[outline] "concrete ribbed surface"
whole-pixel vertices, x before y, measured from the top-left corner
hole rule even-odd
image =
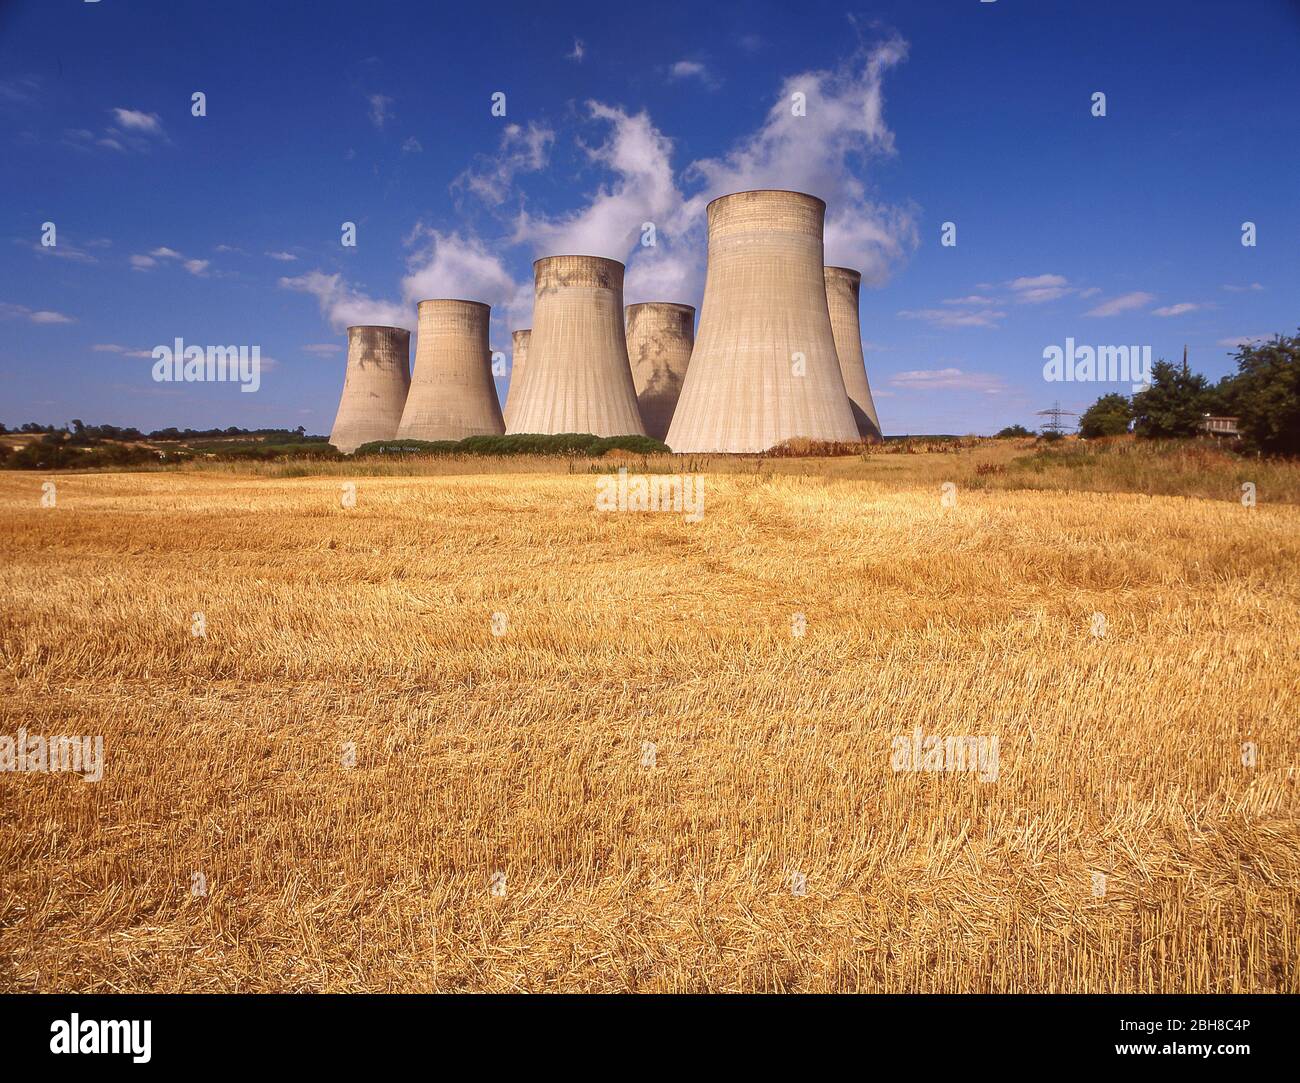
[[[522,383],[522,377],[526,368],[528,351],[531,335],[531,329],[521,329],[512,332],[512,352],[510,376],[504,413],[504,421],[508,431],[520,397],[518,390]]]
[[[552,256],[534,263],[536,297],[526,367],[520,383],[518,406],[512,402],[512,415],[507,431],[514,433],[591,433],[601,436],[644,434],[628,359],[623,319],[623,265],[617,261],[589,256]]]
[[[479,302],[449,299],[422,300],[418,307],[418,332],[415,367],[402,418],[397,433],[398,438],[429,441],[462,439],[472,435],[503,435],[505,428],[491,372],[491,354],[488,334],[490,306]]]
[[[625,316],[628,354],[641,417],[648,435],[660,440],[666,437],[689,363],[694,341],[695,310],[693,306],[666,302],[649,302],[627,306]]]
[[[394,439],[400,423],[410,383],[409,354],[410,332],[401,328],[378,326],[354,326],[348,328],[349,341],[345,380],[338,411],[330,434],[330,443],[344,453],[350,453],[362,444],[373,441]]]
[[[815,197],[794,192],[758,191],[727,195],[710,203],[708,268],[699,331],[667,440],[675,452],[760,452],[792,437],[852,442],[859,438],[836,352],[823,275],[823,233],[825,204]],[[794,355],[804,356],[804,375],[795,374]]]
[[[827,266],[825,270],[825,280],[833,333],[845,387],[852,406],[855,424],[863,440],[878,440],[882,434],[865,367],[860,324],[860,293],[861,273],[853,269]]]

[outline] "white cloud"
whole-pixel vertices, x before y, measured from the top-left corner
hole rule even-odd
[[[592,101],[587,103],[592,118],[609,124],[613,128],[607,141],[595,147],[585,148],[589,159],[608,168],[618,178],[611,184],[600,186],[585,208],[555,218],[535,217],[522,209],[516,220],[513,242],[531,245],[538,256],[553,254],[583,254],[625,260],[633,244],[639,239],[643,221],[655,221],[661,231],[679,214],[683,201],[675,183],[671,163],[671,142],[657,130],[645,112],[630,116],[620,109]]]
[[[162,135],[161,119],[157,114],[147,113],[141,111],[123,108],[113,108],[113,112],[118,126],[124,130],[154,135]]]
[[[371,122],[377,129],[382,129],[387,121],[393,116],[389,108],[393,103],[394,99],[385,95],[376,93],[366,96],[370,106],[369,117]]]
[[[33,310],[25,306],[8,303],[0,303],[0,319],[11,319],[24,318],[30,322],[43,325],[64,324],[76,322],[73,318],[52,310]]]
[[[555,140],[555,131],[530,121],[527,128],[511,123],[504,129],[497,154],[492,159],[482,158],[483,169],[477,170],[469,168],[456,178],[452,185],[467,188],[488,203],[498,205],[506,201],[515,176],[521,173],[540,171],[548,164],[550,144]]]
[[[811,71],[784,81],[763,125],[720,157],[694,162],[678,175],[672,163],[673,142],[655,126],[648,114],[593,100],[585,103],[589,120],[605,129],[602,141],[578,144],[602,177],[579,208],[553,216],[528,205],[515,183],[519,174],[546,168],[556,132],[538,123],[506,128],[498,156],[465,171],[454,181],[496,207],[514,198],[520,202],[509,234],[489,247],[466,228],[449,234],[418,224],[408,242],[419,250],[409,258],[401,293],[408,303],[431,296],[467,297],[487,301],[515,327],[528,325],[532,300],[532,281],[514,282],[496,251],[512,245],[526,246],[537,256],[568,253],[603,256],[626,262],[625,301],[667,300],[699,303],[706,251],[706,205],[713,196],[766,186],[809,191],[826,199],[831,210],[826,225],[826,262],[859,268],[868,284],[880,282],[918,241],[912,208],[882,206],[870,200],[862,168],[871,156],[893,153],[893,135],[883,121],[883,74],[906,56],[906,43],[894,36],[834,71]],[[336,274],[318,272],[280,280],[282,286],[315,295],[332,326],[344,327],[365,310],[368,322],[411,324],[414,313],[359,291]],[[946,314],[968,325],[987,325],[1003,313]],[[789,98],[797,89],[807,95],[807,116],[793,117]],[[643,222],[655,224],[655,246],[642,247]],[[578,41],[572,60],[586,55]]]
[[[96,344],[91,348],[96,352],[106,352],[133,358],[152,358],[153,354],[151,350],[143,349],[132,349],[116,344]]]
[[[21,238],[16,238],[14,243],[31,247],[35,251],[43,256],[64,259],[74,262],[85,263],[94,263],[99,262],[95,256],[81,248],[68,242],[65,235],[60,234],[57,245],[47,246],[37,242],[28,242]],[[105,241],[89,241],[87,247],[107,247],[111,242]]]
[[[338,331],[355,324],[374,324],[415,328],[418,302],[425,299],[452,298],[481,301],[492,306],[494,318],[502,320],[509,328],[526,327],[530,323],[533,288],[532,280],[516,283],[498,255],[488,249],[481,239],[456,233],[442,233],[419,222],[405,241],[412,251],[407,260],[407,272],[402,281],[402,302],[374,298],[346,282],[341,275],[314,271],[299,276],[279,278],[280,287],[316,296],[323,316]],[[304,347],[305,352],[324,354],[336,352],[339,347],[324,343]]]
[[[914,213],[908,208],[887,208],[870,201],[859,165],[872,155],[888,156],[894,152],[894,138],[884,119],[883,79],[886,72],[906,58],[907,43],[893,36],[839,69],[811,71],[786,78],[762,126],[721,158],[698,161],[687,170],[687,177],[702,179],[705,188],[687,204],[687,216],[696,220],[709,200],[721,194],[759,188],[793,189],[819,196],[827,202],[826,263],[859,268],[867,285],[884,281],[896,263],[917,243]],[[806,95],[806,116],[794,116],[791,97],[797,92]]]
[[[1153,310],[1153,314],[1160,317],[1172,317],[1196,311],[1203,306],[1193,303],[1184,302],[1168,306],[1160,307]]]
[[[1068,279],[1064,276],[1053,274],[1044,274],[1036,276],[1021,276],[1008,283],[1013,290],[1035,289],[1045,287],[1062,287],[1068,285]]]
[[[490,251],[480,239],[455,233],[445,234],[420,224],[408,239],[414,250],[408,261],[408,272],[402,283],[403,298],[412,309],[423,299],[454,298],[482,301],[512,322],[512,326],[524,326],[531,312],[532,282],[516,283],[498,255]]]
[[[1231,348],[1270,340],[1272,336],[1268,335],[1240,335],[1242,336],[1229,337],[1218,340],[1217,344],[1221,346]]]
[[[315,343],[302,346],[304,352],[320,355],[330,355],[342,352],[343,348],[342,345],[335,343]]]
[[[277,261],[286,262],[297,261],[297,256],[286,251],[269,251],[264,254],[270,258]]]
[[[1229,284],[1222,287],[1225,291],[1236,292],[1263,291],[1264,288],[1261,283],[1255,282],[1248,285],[1235,285]]]
[[[146,154],[152,147],[155,140],[168,142],[160,117],[156,114],[117,106],[109,111],[115,123],[106,128],[98,138],[85,129],[70,130],[66,134],[73,145],[86,149],[93,139],[94,144],[122,153],[132,150]]]
[[[189,274],[203,277],[210,265],[211,260],[192,258],[188,259],[179,251],[166,246],[159,246],[150,251],[147,255],[136,254],[129,257],[131,268],[138,271],[151,270],[164,260],[177,261]]]
[[[640,249],[631,262],[625,277],[625,301],[629,304],[660,300],[697,304],[702,287],[702,272],[698,257],[685,246],[672,247],[661,242],[656,247]]]
[[[521,208],[511,241],[531,246],[537,255],[564,253],[599,255],[628,262],[625,299],[694,301],[701,292],[707,243],[705,207],[717,195],[757,188],[781,188],[810,192],[828,201],[825,262],[860,269],[867,284],[881,283],[918,240],[912,209],[879,205],[869,199],[861,167],[870,156],[893,153],[893,136],[884,122],[881,84],[886,71],[904,59],[907,45],[895,36],[834,71],[810,71],[785,80],[762,126],[718,158],[695,161],[682,171],[680,184],[672,163],[673,144],[644,112],[634,114],[596,100],[586,103],[592,120],[610,126],[606,141],[585,149],[592,163],[606,168],[614,178],[596,188],[585,207],[565,215],[545,216]],[[806,116],[794,117],[790,98],[797,90],[807,96]],[[656,225],[655,247],[638,244],[645,221]],[[682,185],[695,189],[688,197]]]
[[[1099,305],[1089,311],[1084,315],[1099,317],[1113,316],[1144,307],[1155,299],[1155,295],[1147,292],[1135,291],[1114,298]]]
[[[673,142],[655,126],[648,114],[593,100],[585,103],[589,119],[607,130],[602,142],[580,145],[591,164],[608,174],[591,191],[584,206],[553,216],[530,207],[514,183],[519,174],[546,168],[556,132],[537,123],[506,128],[498,155],[463,172],[454,182],[496,207],[515,197],[520,205],[505,245],[527,245],[536,256],[565,253],[603,256],[626,262],[625,299],[697,302],[702,289],[707,242],[705,207],[718,194],[770,186],[809,191],[826,199],[830,208],[825,233],[827,262],[859,268],[868,284],[880,283],[918,241],[912,209],[878,205],[870,201],[860,167],[871,154],[892,154],[893,137],[883,120],[881,82],[885,71],[904,58],[907,44],[893,37],[834,71],[813,71],[786,80],[762,126],[719,158],[696,161],[678,174],[672,163]],[[807,116],[793,117],[789,97],[797,88],[808,96]],[[699,61],[682,61],[677,74],[697,77]],[[640,245],[645,222],[655,226],[655,245]]]
[[[116,122],[106,127],[98,134],[86,128],[64,129],[62,143],[83,151],[90,151],[97,145],[123,154],[131,150],[147,153],[157,141],[168,142],[159,115],[136,110],[119,107],[107,110]]]
[[[922,320],[943,328],[977,327],[994,328],[999,326],[999,321],[1005,318],[1006,312],[989,309],[968,310],[956,309],[922,309],[920,310],[901,310],[897,313],[901,318]]]
[[[39,79],[29,76],[22,76],[0,82],[0,101],[15,105],[25,105],[35,101],[40,85]]]
[[[872,49],[862,61],[860,71],[849,65],[834,71],[810,71],[786,78],[761,128],[722,158],[697,162],[692,168],[708,182],[704,201],[718,194],[749,188],[782,186],[826,197],[837,195],[846,185],[844,160],[850,155],[870,150],[893,153],[893,134],[884,122],[882,80],[886,71],[907,57],[907,44],[896,36]],[[806,116],[794,116],[791,96],[797,92],[806,95]],[[860,187],[855,180],[847,183],[851,190]]]
[[[939,389],[980,391],[988,394],[998,393],[1006,388],[1001,377],[991,374],[965,371],[955,367],[934,370],[913,370],[898,373],[888,379],[891,385],[909,390],[925,391]]]
[[[394,326],[415,330],[414,310],[407,306],[372,298],[348,285],[339,274],[328,275],[320,271],[314,271],[300,276],[279,278],[279,285],[284,288],[316,296],[322,313],[336,330],[342,330],[349,326],[367,324]]]
[[[715,87],[718,82],[715,76],[705,64],[699,61],[682,59],[669,66],[668,73],[668,81],[681,81],[691,79],[696,79],[710,87]]]
[[[573,49],[566,58],[581,63],[586,53],[585,43],[580,39],[575,38]]]
[[[991,298],[978,295],[970,295],[968,296],[959,298],[945,299],[942,303],[946,305],[991,305],[995,303]]]
[[[1055,274],[1043,274],[1037,276],[1017,278],[1008,283],[1017,302],[1032,304],[1042,303],[1058,299],[1074,291],[1066,277]]]
[[[417,153],[422,152],[423,148],[419,140],[412,135],[404,141],[401,148],[403,153]]]

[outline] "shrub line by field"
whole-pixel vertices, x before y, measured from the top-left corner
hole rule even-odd
[[[235,477],[329,477],[510,475],[520,473],[600,474],[624,469],[644,474],[702,474],[827,477],[874,482],[899,488],[947,481],[969,489],[1019,489],[1176,495],[1240,503],[1244,482],[1254,485],[1260,503],[1300,504],[1300,461],[1236,454],[1231,445],[1210,440],[1137,440],[1130,436],[1045,443],[1031,439],[907,437],[871,445],[824,445],[792,440],[764,455],[678,455],[658,453],[644,437],[606,440],[573,434],[547,438],[556,450],[543,454],[527,451],[543,437],[471,438],[460,443],[473,448],[472,454],[447,444],[435,453],[414,451],[418,441],[390,447],[388,453],[340,457],[277,455],[274,445],[251,444],[248,455],[197,457],[164,465],[141,465],[139,471],[155,473],[214,473]],[[98,471],[60,469],[47,477],[83,476]],[[493,439],[515,448],[510,454],[493,454]]]

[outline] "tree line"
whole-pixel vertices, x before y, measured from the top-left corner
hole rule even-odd
[[[87,425],[80,419],[74,419],[67,425],[60,426],[29,421],[11,430],[0,422],[0,435],[13,434],[27,434],[57,437],[68,443],[86,445],[102,441],[182,440],[215,439],[226,437],[281,437],[302,440],[324,440],[327,438],[307,436],[303,425],[293,429],[276,428],[246,429],[234,426],[199,430],[190,428],[182,429],[171,427],[156,430],[146,433],[135,427],[122,427],[111,425]]]
[[[1162,359],[1152,365],[1150,385],[1129,396],[1117,392],[1103,395],[1081,415],[1078,430],[1085,439],[1133,433],[1140,438],[1164,439],[1192,437],[1201,433],[1205,416],[1237,417],[1243,451],[1267,455],[1300,456],[1300,334],[1293,336],[1276,335],[1272,341],[1242,344],[1234,356],[1238,368],[1213,385],[1205,376]],[[997,436],[1027,436],[1033,433],[1018,424],[1002,430]]]

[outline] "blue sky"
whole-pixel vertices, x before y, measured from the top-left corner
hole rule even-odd
[[[298,426],[327,434],[341,388],[347,323],[412,321],[419,298],[458,295],[494,304],[493,344],[508,351],[509,329],[528,325],[532,260],[547,253],[588,251],[628,262],[627,300],[699,301],[705,264],[702,208],[711,196],[749,187],[800,187],[828,200],[828,260],[864,270],[862,317],[869,374],[885,432],[992,432],[1056,401],[1077,411],[1117,385],[1045,384],[1042,350],[1057,343],[1142,344],[1216,377],[1230,370],[1233,339],[1293,331],[1300,322],[1300,3],[902,1],[876,4],[656,4],[642,20],[616,4],[310,4],[9,0],[0,15],[0,422],[89,420],[141,426]],[[226,384],[155,384],[148,351],[179,336],[191,344],[258,344],[269,363],[255,395]],[[792,91],[807,93],[807,117],[789,115]],[[656,223],[656,248],[639,246],[642,222]],[[342,222],[357,223],[357,247],[340,245]],[[940,245],[942,223],[956,223],[957,246]],[[207,94],[207,116],[191,116],[193,92]],[[1257,223],[1257,246],[1241,245],[1244,221]],[[44,222],[56,223],[57,246],[40,246]],[[1091,116],[1093,92],[1106,93],[1106,117]],[[495,92],[506,94],[506,117],[490,113]]]

